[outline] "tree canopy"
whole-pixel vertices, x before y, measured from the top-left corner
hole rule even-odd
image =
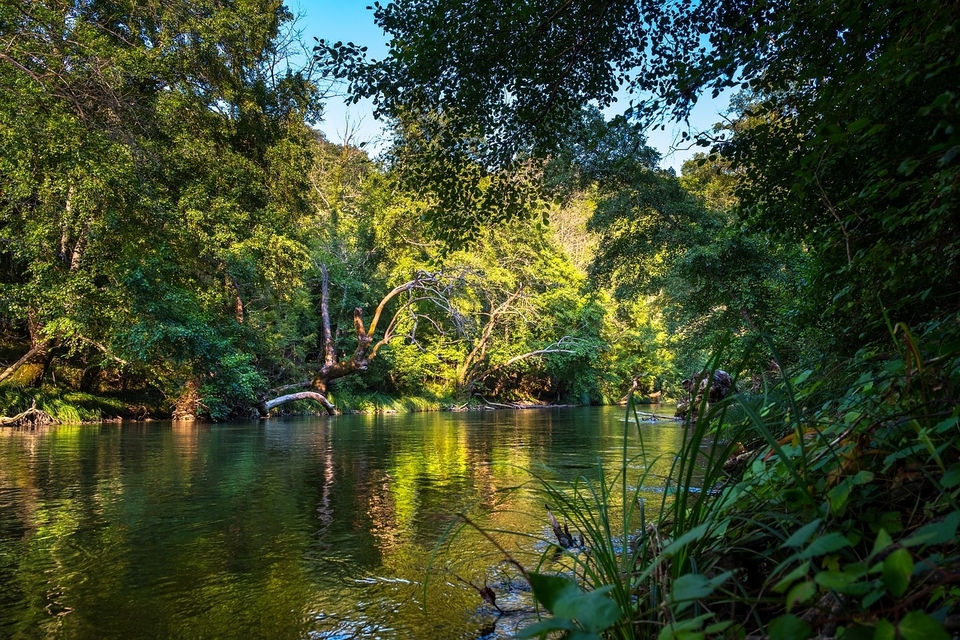
[[[323,43],[318,53],[332,74],[348,79],[355,96],[373,96],[381,115],[402,120],[414,114],[433,137],[462,142],[492,177],[525,158],[555,155],[578,124],[582,108],[590,103],[605,107],[626,93],[625,116],[649,127],[667,118],[683,120],[702,94],[736,90],[748,92],[735,102],[732,117],[743,125],[700,133],[700,142],[723,155],[742,176],[736,190],[743,222],[753,229],[799,242],[819,261],[811,287],[822,307],[848,320],[865,315],[877,329],[884,307],[918,323],[958,309],[953,286],[957,272],[957,238],[958,106],[954,80],[959,69],[954,2],[927,0],[919,3],[779,1],[708,0],[696,3],[496,2],[449,0],[411,0],[374,5],[374,19],[391,37],[389,53],[381,60],[369,60],[364,52],[345,43]],[[444,143],[441,157],[457,147]],[[474,226],[482,224],[483,214],[473,217]]]
[[[110,377],[116,387],[155,388],[171,399],[194,397],[182,410],[226,416],[274,389],[316,378],[318,367],[354,350],[356,308],[370,314],[388,292],[422,273],[445,273],[445,302],[428,314],[425,301],[392,303],[410,313],[365,378],[337,381],[335,390],[406,394],[421,389],[495,389],[510,396],[615,398],[635,375],[693,366],[725,335],[742,347],[756,328],[788,339],[790,358],[850,352],[886,333],[886,319],[918,326],[957,312],[957,106],[952,84],[958,62],[949,3],[924,0],[919,11],[897,4],[762,2],[673,3],[405,1],[373,6],[373,17],[392,39],[386,58],[372,61],[358,44],[321,43],[314,59],[295,62],[291,13],[281,2],[163,4],[52,1],[7,3],[0,12],[0,238],[4,381],[41,385],[52,362],[70,362],[76,388],[92,389]],[[377,162],[350,144],[332,145],[309,128],[322,115],[323,94],[313,63],[349,83],[352,99],[370,95],[393,132],[393,144]],[[707,149],[678,176],[663,170],[644,133],[663,118],[684,118],[701,94],[736,90],[726,122],[695,135]],[[322,316],[326,272],[329,334]]]

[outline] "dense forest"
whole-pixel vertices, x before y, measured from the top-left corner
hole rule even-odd
[[[372,6],[372,17],[390,38],[387,56],[372,60],[361,43],[300,43],[290,10],[278,1],[157,3],[45,0],[0,6],[0,410],[10,418],[41,412],[60,421],[171,416],[219,420],[281,412],[457,408],[508,403],[607,403],[630,395],[681,397],[681,380],[708,367],[730,371],[739,393],[712,408],[702,399],[692,443],[721,428],[710,468],[722,489],[672,501],[655,530],[602,568],[598,540],[591,559],[570,554],[582,580],[529,574],[535,596],[553,616],[527,632],[585,637],[743,635],[768,626],[771,637],[944,638],[957,633],[960,358],[960,48],[956,1],[724,0],[667,3],[531,0],[405,0]],[[374,159],[358,146],[326,140],[314,128],[333,92],[372,100],[391,137],[388,148]],[[703,150],[675,176],[646,143],[649,128],[686,120],[700,96],[732,95],[724,121],[685,136]],[[623,473],[624,540],[634,510]],[[689,481],[697,451],[677,462]]]
[[[303,57],[288,9],[271,1],[239,6],[216,2],[157,7],[105,2],[13,4],[3,9],[2,282],[2,409],[9,417],[35,406],[58,420],[193,416],[220,419],[273,412],[345,409],[462,407],[494,402],[602,403],[619,400],[634,384],[645,393],[678,393],[677,380],[701,362],[743,307],[767,319],[800,294],[782,264],[802,264],[804,255],[732,236],[733,174],[723,162],[704,157],[680,178],[658,169],[659,159],[636,125],[585,108],[556,153],[493,177],[482,157],[435,167],[418,125],[393,117],[395,143],[378,162],[350,143],[332,144],[310,127],[321,118],[330,63]],[[481,226],[456,218],[467,213],[491,218]],[[276,406],[274,400],[296,393],[300,404]]]

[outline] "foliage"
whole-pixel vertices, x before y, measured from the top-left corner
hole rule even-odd
[[[656,350],[649,334],[613,351],[609,342],[634,328],[629,316],[609,313],[610,301],[583,279],[597,243],[585,223],[599,201],[597,187],[582,180],[549,211],[541,206],[541,193],[558,192],[558,174],[544,177],[542,161],[529,157],[507,167],[486,163],[471,134],[431,126],[430,117],[445,119],[449,114],[411,109],[396,117],[396,142],[381,165],[348,143],[333,145],[304,126],[319,117],[321,93],[306,69],[292,68],[291,14],[279,3],[132,6],[109,2],[75,3],[56,1],[6,5],[0,14],[4,52],[0,101],[0,192],[0,312],[8,364],[32,353],[14,382],[98,392],[132,389],[167,396],[167,409],[214,418],[245,415],[269,390],[312,378],[321,354],[320,271],[330,274],[332,331],[335,342],[349,352],[355,339],[352,310],[376,305],[386,290],[421,270],[443,269],[459,283],[449,291],[457,305],[443,309],[424,299],[401,322],[405,340],[397,338],[362,380],[342,381],[341,394],[450,397],[480,392],[490,399],[593,402],[622,395],[640,364],[617,365]],[[424,221],[449,240],[473,235],[474,246],[458,252],[427,237]],[[480,231],[472,224],[499,206],[503,225]],[[445,192],[419,188],[441,174],[450,176]],[[555,218],[553,229],[529,220]],[[19,387],[25,401],[38,391]],[[587,127],[603,128],[595,113]]]
[[[950,78],[958,65],[952,2],[932,2],[908,5],[837,3],[831,12],[812,2],[756,3],[703,3],[691,16],[708,32],[713,46],[702,52],[687,49],[672,97],[681,108],[688,104],[676,93],[683,88],[749,86],[750,93],[739,104],[752,125],[738,128],[721,149],[745,175],[738,192],[752,226],[805,243],[818,262],[818,272],[811,291],[846,324],[853,318],[868,318],[871,340],[883,337],[882,305],[914,324],[957,310],[950,282],[956,266],[953,234],[957,161],[956,102]]]
[[[605,121],[597,111],[588,110],[564,148],[551,160],[546,181],[559,197],[568,198],[579,189],[589,191],[596,205],[587,225],[596,235],[598,248],[590,269],[597,286],[613,288],[615,296],[642,318],[642,306],[657,310],[671,336],[671,349],[688,370],[700,369],[707,354],[733,332],[737,351],[749,350],[750,344],[739,344],[749,330],[758,328],[781,335],[801,335],[803,324],[812,324],[811,313],[805,313],[799,294],[810,267],[805,251],[742,227],[736,217],[737,200],[734,192],[742,178],[724,157],[699,155],[685,164],[681,179],[656,167],[660,155],[646,145],[646,139],[636,126],[621,118]],[[650,336],[650,344],[666,345],[665,336]],[[802,351],[799,344],[789,355],[792,362]]]
[[[24,394],[17,389],[8,385],[0,389],[0,411],[6,415],[14,415],[33,406],[49,415],[53,419],[61,423],[95,422],[105,419],[114,419],[122,417],[144,417],[121,397],[107,397],[74,391],[63,393],[43,391],[31,395],[29,403],[25,402]],[[141,397],[140,402],[146,399]]]
[[[621,300],[654,294],[671,328],[695,337],[701,350],[731,334],[734,352],[754,353],[753,371],[786,343],[780,362],[755,375],[757,396],[738,396],[736,418],[729,405],[702,409],[678,461],[654,527],[615,534],[603,523],[630,522],[636,512],[624,478],[619,496],[605,479],[546,491],[588,538],[590,553],[564,552],[581,593],[566,579],[545,579],[530,573],[537,598],[554,616],[530,633],[684,636],[768,634],[776,638],[820,634],[947,637],[943,627],[956,606],[957,269],[956,231],[957,133],[955,2],[932,0],[912,4],[787,2],[721,1],[645,4],[502,2],[410,1],[375,6],[375,19],[393,38],[387,58],[371,63],[351,44],[320,47],[330,72],[350,80],[356,96],[375,95],[382,115],[414,121],[443,149],[453,146],[491,172],[534,161],[544,163],[544,192],[570,199],[558,183],[591,195],[596,205],[591,225],[600,236],[593,273],[619,289]],[[687,117],[700,95],[740,89],[729,124],[699,137],[714,150],[678,182],[658,171],[632,122]],[[581,111],[591,101],[606,107],[623,87],[639,96],[621,118],[607,124]],[[722,468],[740,438],[753,450],[746,469],[727,479]],[[596,609],[609,593],[622,615],[592,618],[581,608],[588,600]],[[457,164],[437,162],[432,179],[448,182]],[[485,218],[477,212],[455,220],[475,233]],[[457,201],[460,192],[435,189],[430,193]],[[904,348],[888,354],[890,335]],[[425,147],[423,159],[444,155]],[[920,339],[906,327],[922,327]]]
[[[49,343],[48,356],[87,364],[124,377],[144,376],[174,398],[187,386],[200,379],[215,408],[209,413],[219,418],[248,402],[263,383],[251,364],[274,345],[263,339],[297,298],[298,281],[308,262],[294,225],[308,210],[306,176],[314,143],[304,123],[319,116],[319,94],[306,72],[281,67],[290,42],[284,30],[293,17],[279,2],[267,0],[235,7],[218,4],[129,6],[122,3],[14,2],[0,10],[4,48],[0,102],[0,143],[3,147],[0,210],[3,268],[0,278],[4,323],[35,346]]]
[[[331,74],[348,79],[354,97],[373,96],[382,115],[401,119],[407,111],[437,138],[440,151],[467,144],[461,153],[494,170],[556,155],[581,126],[583,106],[609,106],[620,89],[635,96],[624,115],[649,126],[664,117],[685,119],[703,92],[749,91],[735,106],[731,131],[704,132],[699,141],[717,151],[738,177],[736,196],[742,209],[739,227],[762,243],[787,243],[808,252],[811,266],[800,297],[824,314],[846,356],[868,341],[883,339],[882,308],[895,309],[915,325],[955,311],[956,229],[957,99],[952,83],[958,64],[954,2],[939,0],[910,4],[835,2],[827,12],[819,2],[715,0],[695,3],[641,4],[514,2],[406,1],[374,6],[374,20],[392,37],[389,55],[376,62],[350,43],[323,44],[318,55]],[[645,237],[644,216],[634,225],[612,219],[602,225],[614,232],[599,253],[608,271],[630,265],[637,251],[625,241],[635,233]],[[431,174],[436,182],[450,181],[454,174],[439,163]],[[634,272],[642,283],[657,271],[643,268]],[[465,223],[472,231],[482,223],[479,212]],[[745,246],[730,245],[730,251],[755,251],[752,240]],[[668,180],[658,186],[665,197],[671,188]],[[655,172],[634,173],[651,181]],[[645,189],[655,203],[658,189]],[[530,43],[520,51],[513,42]]]
[[[608,595],[619,611],[587,631],[615,637],[733,637],[767,632],[773,639],[823,636],[863,637],[897,633],[901,637],[950,637],[948,618],[957,609],[957,590],[960,465],[957,392],[960,388],[960,353],[957,348],[958,327],[953,319],[948,326],[932,326],[916,337],[903,323],[889,328],[898,348],[894,353],[863,352],[842,371],[804,371],[772,383],[761,399],[739,396],[701,412],[701,418],[689,426],[681,453],[674,462],[659,509],[648,518],[637,488],[650,481],[643,476],[627,480],[628,460],[615,478],[580,479],[568,486],[537,475],[549,504],[583,536],[583,546],[562,551],[568,570],[552,580],[530,573],[535,598],[554,616],[520,634],[530,638],[555,629],[575,638],[584,630],[574,621],[598,624],[592,617],[552,605],[559,596],[574,602]],[[744,455],[736,452],[741,441],[754,449]],[[742,418],[730,418],[736,404]],[[940,341],[945,332],[954,338]]]

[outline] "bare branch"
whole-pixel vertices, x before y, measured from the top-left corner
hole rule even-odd
[[[321,305],[322,327],[324,346],[324,366],[333,366],[336,362],[336,346],[333,341],[329,313],[329,278],[326,264],[320,265],[322,277],[321,286]]]
[[[286,395],[267,401],[263,402],[260,407],[261,415],[267,415],[273,408],[286,403],[301,400],[310,400],[318,402],[327,410],[328,414],[333,415],[336,413],[336,408],[323,394],[312,391],[306,391]]]
[[[570,337],[566,336],[555,344],[545,348],[532,351],[512,357],[502,363],[493,366],[472,377],[476,380],[481,380],[518,362],[534,357],[556,353],[576,353],[573,349],[560,348],[560,344]]]

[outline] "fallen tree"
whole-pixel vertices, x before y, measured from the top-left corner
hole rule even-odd
[[[329,415],[336,415],[337,409],[327,396],[330,382],[356,372],[366,370],[379,349],[394,338],[397,321],[404,309],[422,300],[435,298],[437,294],[434,287],[438,281],[437,273],[419,272],[415,278],[396,287],[384,296],[378,305],[369,325],[364,324],[362,308],[354,308],[353,323],[357,338],[357,344],[351,358],[339,359],[337,345],[332,332],[329,311],[329,278],[326,266],[321,264],[321,313],[323,348],[323,362],[311,380],[284,386],[273,391],[278,392],[300,389],[310,389],[278,396],[271,399],[262,399],[257,408],[261,417],[267,417],[271,410],[285,403],[302,400],[316,401],[323,406]],[[414,291],[424,292],[423,296],[411,296],[400,308],[393,312],[381,338],[375,341],[375,335],[389,303],[399,296]]]
[[[55,422],[51,416],[42,410],[37,409],[34,402],[30,408],[14,416],[10,417],[0,416],[0,427],[4,427],[41,426],[51,424]]]
[[[396,332],[398,321],[408,310],[414,317],[414,327],[407,336],[415,341],[417,320],[426,319],[443,340],[467,345],[451,380],[460,396],[469,398],[482,381],[527,360],[551,355],[576,353],[578,346],[576,338],[566,335],[550,343],[500,360],[490,357],[498,338],[508,334],[513,323],[532,324],[526,316],[534,314],[525,305],[525,287],[521,284],[516,289],[506,292],[487,286],[481,274],[468,270],[461,270],[453,274],[420,272],[412,279],[394,288],[381,299],[368,325],[364,321],[362,308],[354,308],[353,323],[357,343],[350,357],[339,356],[338,342],[331,327],[328,272],[324,265],[319,265],[321,276],[321,310],[322,358],[312,378],[272,389],[272,397],[263,397],[257,407],[260,417],[267,417],[271,410],[286,403],[305,400],[317,402],[332,416],[338,411],[328,396],[331,381],[366,370],[382,347],[398,336]],[[429,317],[415,307],[427,302],[448,324]],[[466,291],[469,298],[484,300],[477,310],[460,300]],[[388,314],[388,305],[403,294],[409,294],[403,303]],[[379,328],[385,321],[386,325],[378,338]]]

